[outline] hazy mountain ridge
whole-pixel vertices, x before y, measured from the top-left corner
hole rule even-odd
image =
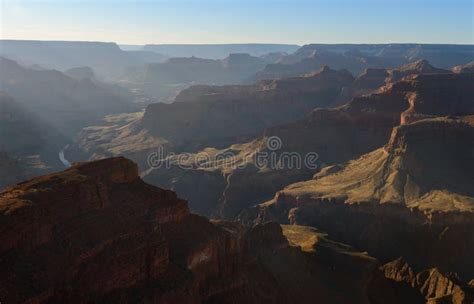
[[[57,157],[57,153],[65,144],[69,142],[67,138],[59,133],[52,127],[35,116],[4,92],[0,92],[0,152],[2,155],[0,163],[0,189],[36,175],[41,174],[64,168]]]
[[[111,78],[115,74],[121,72],[125,67],[142,63],[141,61],[131,55],[131,54],[121,50],[116,43],[93,42],[44,41],[9,40],[0,40],[0,56],[8,58],[17,61],[22,64],[27,65],[37,64],[48,69],[56,69],[62,71],[79,66],[89,66],[97,70],[101,77]]]
[[[63,133],[69,136],[74,136],[77,131],[99,119],[105,114],[133,111],[137,109],[130,99],[130,95],[118,93],[104,85],[98,84],[94,79],[86,78],[77,80],[55,70],[34,70],[23,67],[11,60],[0,58],[0,66],[2,71],[0,75],[0,88],[16,99],[21,104],[31,112],[37,115],[49,124],[57,128]]]
[[[356,76],[368,68],[391,68],[423,59],[429,60],[434,66],[451,69],[455,66],[465,64],[474,59],[474,50],[468,45],[387,44],[383,45],[372,44],[364,45],[305,45],[300,48],[290,45],[240,44],[232,45],[168,45],[130,46],[123,51],[116,43],[89,42],[43,41],[0,40],[0,55],[27,66],[64,71],[74,67],[88,66],[96,71],[98,79],[112,82],[161,101],[170,101],[182,90],[194,84],[225,84],[250,83],[254,80],[271,79],[299,76],[317,71],[326,64],[335,69],[347,69]],[[232,54],[249,54],[255,58],[244,64],[240,62],[232,68],[225,65],[226,57]],[[209,59],[223,62],[222,67],[218,67],[218,63],[207,61]],[[206,56],[207,52],[222,54],[220,56]],[[169,54],[163,55],[162,48],[171,50]],[[168,57],[181,57],[167,63]]]
[[[294,57],[299,58],[303,58],[311,56],[315,52],[322,51],[351,54],[356,55],[364,55],[385,58],[405,58],[409,63],[417,60],[424,59],[439,67],[447,69],[459,64],[469,62],[474,55],[474,45],[426,44],[416,44],[412,43],[404,44],[398,44],[310,44],[303,46],[295,52]]]
[[[233,84],[240,84],[253,77],[254,74],[265,66],[266,60],[258,57],[254,57],[244,53],[233,53],[222,59],[217,60],[211,59],[206,59],[195,57],[182,57],[170,58],[161,63],[150,63],[143,66],[135,67],[128,70],[119,80],[119,84],[129,88],[135,91],[141,92],[158,99],[163,102],[170,102],[180,91],[193,85],[202,84],[214,85]]]
[[[395,68],[401,65],[412,63],[421,59],[426,60],[435,66],[446,69],[450,69],[455,66],[468,63],[474,59],[474,46],[470,45],[435,45],[413,44],[380,44],[354,45],[348,44],[336,45],[311,44],[303,46],[294,53],[283,58],[280,63],[274,64],[270,64],[256,75],[256,79],[272,79],[300,75],[319,69],[322,65],[328,65],[336,69],[344,68],[356,75],[360,74],[364,69],[371,68]]]
[[[247,53],[252,56],[261,56],[270,53],[292,53],[297,50],[300,46],[287,44],[195,44],[183,45],[175,44],[177,45],[169,44],[150,44],[142,47],[143,50],[152,51],[172,57],[194,57],[192,56],[208,59],[222,59],[233,53]]]

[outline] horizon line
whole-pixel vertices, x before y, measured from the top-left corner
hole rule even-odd
[[[113,41],[85,40],[52,40],[30,39],[22,39],[0,38],[0,41],[14,41],[37,42],[61,42],[94,43],[112,43],[117,45],[132,46],[162,45],[181,45],[190,46],[219,45],[279,45],[296,46],[301,47],[307,45],[411,45],[409,44],[418,45],[449,45],[470,46],[474,46],[474,43],[452,43],[446,42],[442,43],[436,42],[337,42],[333,43],[321,42],[313,42],[301,44],[299,43],[288,43],[266,42],[236,42],[204,43],[152,43],[137,44],[129,43],[124,43]]]

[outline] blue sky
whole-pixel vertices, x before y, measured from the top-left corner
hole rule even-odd
[[[474,43],[474,0],[277,0],[101,0],[0,0],[1,39],[69,40],[112,41],[124,44],[169,43],[241,43],[248,42],[305,44],[310,43],[378,43],[401,42],[436,43]]]

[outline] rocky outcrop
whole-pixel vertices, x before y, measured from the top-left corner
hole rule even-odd
[[[185,202],[177,200],[173,193],[150,188],[139,180],[137,168],[131,162],[120,159],[111,159],[96,163],[76,166],[62,173],[45,176],[31,180],[0,194],[2,243],[0,250],[3,278],[0,291],[2,300],[8,302],[30,302],[41,303],[53,301],[67,301],[84,302],[88,300],[98,300],[105,295],[118,297],[131,291],[131,287],[146,283],[147,279],[156,278],[166,270],[169,253],[162,232],[157,230],[160,224],[182,219],[188,214]],[[133,189],[141,189],[136,194]]]
[[[310,227],[296,226],[282,226],[272,223],[264,224],[257,226],[247,234],[250,246],[251,255],[259,262],[259,268],[256,264],[251,265],[253,276],[259,277],[267,273],[272,273],[274,278],[270,286],[256,281],[257,290],[271,290],[276,287],[279,292],[272,293],[266,292],[268,303],[312,303],[316,302],[331,303],[393,303],[388,291],[372,297],[372,290],[371,281],[376,280],[381,285],[388,284],[377,268],[378,262],[366,254],[355,251],[349,246],[332,241],[325,234]],[[408,303],[413,303],[412,298],[404,298]],[[389,287],[388,290],[393,292],[393,288]],[[236,303],[244,303],[237,300]]]
[[[337,99],[333,104],[334,107],[343,105],[349,102],[354,98],[376,92],[380,88],[386,84],[386,80],[389,74],[387,69],[374,69],[370,68],[365,70],[362,74],[357,77],[354,82],[350,86],[343,88],[340,95]]]
[[[416,290],[426,299],[427,303],[441,303],[464,304],[472,303],[474,300],[472,292],[468,286],[462,286],[458,279],[454,274],[448,275],[442,273],[436,268],[427,269],[417,273],[402,259],[400,258],[392,262],[386,264],[381,267],[385,277],[400,284],[405,284]]]
[[[20,303],[72,302],[76,303],[130,301],[161,303],[199,303],[211,295],[241,284],[235,265],[239,265],[239,254],[245,247],[237,235],[218,228],[203,218],[190,214],[185,201],[178,199],[174,193],[150,186],[139,180],[137,166],[126,159],[116,158],[91,163],[76,165],[62,173],[49,175],[33,179],[0,194],[2,243],[0,250],[2,275],[0,293],[1,301]],[[229,275],[232,282],[223,281]]]
[[[377,68],[369,68],[363,73],[357,77],[352,85],[344,89],[335,104],[336,105],[341,105],[346,103],[356,97],[375,92],[387,84],[394,83],[401,80],[406,77],[418,75],[431,74],[446,74],[451,73],[447,70],[439,69],[434,67],[426,60],[422,60],[424,59],[395,68],[389,68],[385,69]]]
[[[419,60],[400,67],[388,70],[389,76],[386,82],[395,82],[401,80],[401,79],[410,75],[433,74],[449,74],[450,71],[437,68],[433,67],[427,60],[421,59]]]
[[[474,217],[474,194],[471,186],[474,181],[472,151],[474,144],[474,128],[471,117],[460,119],[439,118],[421,121],[395,128],[388,145],[348,163],[343,169],[331,174],[316,177],[316,179],[291,185],[279,192],[273,200],[260,206],[260,210],[255,216],[258,221],[273,220],[314,226],[328,232],[335,239],[355,246],[384,261],[390,261],[402,255],[410,264],[419,269],[436,267],[443,272],[457,272],[464,281],[471,279],[474,274],[474,267],[470,258],[474,253],[474,238],[467,232],[473,229]]]
[[[473,61],[463,65],[457,66],[453,68],[453,72],[458,73],[474,73],[474,61]]]
[[[367,69],[360,75],[356,79],[353,86],[357,89],[362,90],[378,88],[385,85],[385,80],[389,75],[387,69],[377,69],[371,68],[373,69]]]
[[[284,225],[280,226],[274,223],[269,223],[262,225],[257,225],[247,233],[250,253],[259,263],[253,263],[249,265],[252,269],[251,273],[252,277],[261,277],[265,274],[272,273],[274,278],[269,286],[257,280],[253,280],[257,291],[277,289],[275,293],[266,292],[266,300],[270,303],[312,303],[316,301],[326,303],[412,303],[424,303],[422,296],[412,287],[400,287],[384,276],[383,270],[378,268],[379,262],[365,253],[356,251],[352,247],[329,239],[327,234],[310,227],[294,225]],[[247,301],[237,297],[234,302],[242,303]]]
[[[401,124],[410,123],[421,119],[445,115],[451,115],[458,116],[474,114],[474,87],[471,85],[474,80],[474,74],[427,74],[423,75],[410,76],[406,81],[416,89],[416,93],[411,95],[408,100],[411,106],[401,115]]]

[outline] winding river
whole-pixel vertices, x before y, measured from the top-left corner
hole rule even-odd
[[[71,167],[71,163],[65,158],[65,151],[68,149],[69,145],[70,144],[68,144],[61,149],[59,153],[59,158],[60,160],[66,168],[67,168]]]

